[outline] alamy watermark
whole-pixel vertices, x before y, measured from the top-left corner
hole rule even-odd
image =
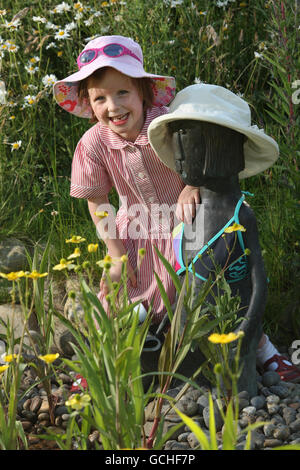
[[[99,205],[95,214],[103,214],[96,226],[97,235],[99,239],[103,239],[107,238],[114,239],[125,239],[129,238],[133,240],[142,239],[169,239],[173,229],[180,223],[176,215],[177,204],[172,205],[152,203],[146,206],[145,204],[128,204],[127,197],[123,197],[118,212],[113,205],[108,203]],[[204,218],[204,213],[203,204],[196,204],[196,215],[193,220],[193,224],[186,225],[185,236],[186,247],[191,250],[201,245],[203,236]],[[187,204],[185,210],[191,209],[192,206]]]
[[[299,340],[294,340],[290,348],[294,350],[292,354],[291,355],[291,359],[293,364],[295,365],[299,365],[300,363],[300,340],[298,339]]]

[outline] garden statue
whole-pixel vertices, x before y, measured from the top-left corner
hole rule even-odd
[[[188,275],[195,278],[197,292],[208,278],[214,279],[216,264],[224,269],[224,276],[231,289],[232,295],[240,297],[240,314],[242,318],[235,330],[244,332],[241,349],[241,359],[242,371],[238,385],[239,390],[247,390],[251,396],[256,395],[256,354],[258,343],[262,335],[262,318],[265,307],[267,292],[267,281],[259,241],[255,215],[248,204],[244,201],[245,197],[240,188],[239,179],[246,178],[256,174],[271,166],[278,156],[278,147],[275,141],[256,126],[251,126],[251,118],[249,106],[244,100],[223,87],[206,84],[196,84],[188,87],[179,92],[171,104],[169,114],[158,117],[150,125],[148,133],[150,142],[160,159],[168,166],[180,174],[185,184],[200,188],[201,203],[191,224],[182,223],[174,229],[174,248],[176,255],[176,271],[178,275],[185,274],[188,265]]]

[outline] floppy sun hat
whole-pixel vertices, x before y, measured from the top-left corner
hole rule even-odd
[[[154,96],[154,106],[159,106],[168,105],[175,95],[175,78],[171,77],[156,75],[145,72],[143,65],[143,56],[141,48],[138,43],[129,38],[121,36],[102,36],[89,42],[77,58],[77,63],[79,70],[66,78],[55,83],[53,88],[54,96],[57,102],[62,108],[71,113],[80,117],[87,118],[92,118],[92,111],[88,98],[79,103],[78,94],[78,86],[80,81],[88,77],[98,69],[105,67],[111,67],[128,76],[134,78],[138,78],[147,77],[152,79]]]
[[[263,171],[269,167],[277,160],[279,153],[278,146],[274,139],[264,133],[264,129],[260,129],[255,125],[251,125],[251,114],[249,106],[245,101],[230,91],[222,87],[214,85],[201,83],[189,86],[177,93],[175,98],[169,108],[169,113],[154,119],[151,123],[148,129],[148,138],[152,147],[162,162],[171,169],[175,170],[174,154],[172,150],[171,135],[168,129],[168,123],[177,120],[198,120],[218,124],[237,131],[245,135],[247,139],[244,145],[245,169],[239,173],[239,178],[242,179],[255,175]]]

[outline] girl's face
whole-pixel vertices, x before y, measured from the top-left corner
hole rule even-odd
[[[135,141],[143,126],[144,122],[143,99],[130,77],[127,76],[112,68],[109,68],[100,79],[91,76],[88,82],[88,92],[92,109],[97,119],[125,139],[129,141]]]

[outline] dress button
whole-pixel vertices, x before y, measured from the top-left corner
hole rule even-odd
[[[156,197],[151,196],[153,197],[151,197],[148,199],[150,203],[154,202],[155,198]]]
[[[145,178],[145,174],[141,172],[138,173],[139,178],[144,179]]]

